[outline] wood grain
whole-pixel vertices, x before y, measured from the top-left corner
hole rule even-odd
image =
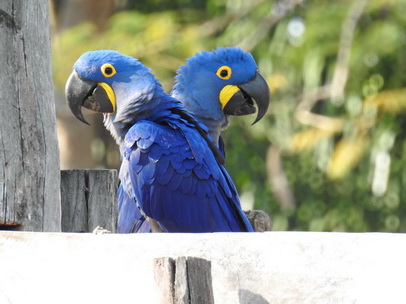
[[[118,180],[117,171],[105,169],[101,170],[61,170],[61,191],[62,213],[62,232],[92,232],[98,225],[112,232],[116,232],[117,212],[117,188]]]
[[[52,76],[48,0],[29,1],[21,0],[1,0],[0,5],[0,64],[2,68],[0,81],[0,225],[11,227],[15,226],[22,230],[33,231],[60,231],[61,225],[59,153],[57,141],[54,96]]]
[[[167,257],[154,259],[154,269],[155,281],[161,297],[160,304],[214,304],[214,298],[212,285],[211,262],[205,259],[193,257],[179,257],[175,259]]]

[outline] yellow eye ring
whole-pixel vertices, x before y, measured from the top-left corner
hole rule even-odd
[[[230,67],[226,66],[222,66],[217,70],[216,75],[220,78],[226,80],[230,78],[232,74],[232,69]]]
[[[115,70],[114,66],[108,63],[101,65],[101,70],[102,74],[106,77],[111,77],[116,74],[116,70]]]

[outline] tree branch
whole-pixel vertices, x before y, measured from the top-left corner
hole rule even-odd
[[[276,24],[282,19],[292,12],[295,7],[302,4],[305,0],[287,0],[276,2],[272,9],[268,13],[261,21],[258,25],[256,29],[246,38],[237,45],[239,47],[247,51],[251,51],[253,49],[262,41],[272,28]]]
[[[330,117],[318,114],[312,113],[311,110],[317,102],[325,100],[329,98],[331,93],[331,86],[324,86],[318,88],[312,92],[304,94],[300,99],[301,101],[297,107],[295,114],[296,119],[301,123],[305,125],[309,125],[319,129],[336,132],[342,130],[344,125],[344,121],[342,119]]]
[[[342,25],[341,33],[340,37],[339,46],[337,57],[337,63],[335,68],[332,82],[331,87],[331,98],[334,100],[339,100],[343,98],[345,86],[348,78],[349,64],[354,33],[357,24],[364,10],[367,0],[355,0],[349,10],[346,18]]]
[[[342,26],[337,57],[337,63],[335,68],[331,85],[320,87],[309,94],[304,94],[296,110],[295,116],[297,120],[303,124],[312,126],[321,129],[332,131],[339,131],[343,129],[344,123],[343,119],[334,118],[312,113],[311,110],[317,102],[328,99],[339,100],[343,99],[345,86],[347,82],[349,69],[349,64],[354,33],[357,24],[364,10],[367,0],[355,0],[349,10],[346,18]]]
[[[258,6],[267,0],[254,0],[250,1],[250,5],[249,9],[243,10],[234,11],[216,18],[210,20],[202,24],[200,27],[202,33],[207,36],[215,34],[223,30],[234,20],[243,18],[247,15],[254,9]]]

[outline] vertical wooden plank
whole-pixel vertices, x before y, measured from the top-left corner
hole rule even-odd
[[[18,107],[12,106],[18,99],[18,93],[16,84],[17,80],[17,75],[16,70],[19,69],[22,63],[13,52],[21,52],[21,45],[17,45],[18,40],[17,36],[21,31],[21,25],[14,19],[12,0],[0,2],[0,14],[1,18],[0,27],[0,62],[3,67],[0,81],[0,152],[0,225],[16,225],[22,220],[17,216],[18,204],[22,202],[21,194],[21,190],[17,192],[18,186],[23,184],[23,180],[21,172],[23,163],[22,156],[22,147],[16,142],[22,138],[19,129],[19,120]],[[9,62],[14,64],[6,64]]]
[[[0,5],[0,63],[2,70],[0,80],[0,219],[0,225],[20,225],[21,229],[31,231],[61,231],[61,213],[59,189],[60,185],[59,158],[56,130],[54,96],[52,76],[48,0],[29,1],[21,0],[1,0]]]
[[[191,303],[189,295],[189,283],[187,267],[187,257],[178,257],[175,262],[175,271],[174,294],[174,304],[187,304]]]
[[[117,212],[117,187],[118,179],[116,170],[61,170],[61,191],[62,213],[62,232],[92,232],[98,225],[112,232],[116,232]]]
[[[117,170],[86,170],[86,183],[88,190],[87,206],[88,208],[88,229],[91,231],[98,226],[100,226],[109,231],[116,233],[117,213],[117,197],[118,177]]]
[[[195,304],[214,304],[214,298],[212,284],[211,261],[200,258],[188,257],[186,261],[187,265],[187,276],[188,280],[189,292],[190,303]]]
[[[87,209],[87,205],[86,201],[87,191],[85,180],[85,170],[61,170],[61,194],[62,216],[62,232],[88,232],[87,217],[88,216]]]
[[[174,299],[174,292],[175,270],[175,260],[168,257],[158,258],[154,259],[154,276],[156,284],[160,294],[160,304],[175,304]]]
[[[161,296],[160,304],[214,304],[214,297],[212,285],[211,262],[204,259],[192,257],[178,257],[175,261],[171,258],[166,257],[162,258],[154,259],[154,272],[155,280]]]

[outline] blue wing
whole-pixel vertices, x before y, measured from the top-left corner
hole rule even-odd
[[[145,217],[141,212],[136,201],[129,174],[128,169],[128,163],[126,159],[123,159],[119,174],[120,182],[118,189],[118,210],[117,229],[118,233],[146,233],[151,232],[151,228],[148,222]]]
[[[149,121],[140,121],[129,130],[125,140],[124,155],[129,166],[128,170],[136,199],[143,212],[148,216],[156,220],[164,230],[171,232],[214,232],[221,231],[226,232],[253,231],[252,227],[241,208],[237,192],[233,183],[223,166],[219,165],[206,142],[195,129],[172,122],[160,124]]]
[[[118,216],[117,229],[118,233],[147,233],[151,232],[151,228],[148,222],[141,212],[137,204],[135,199],[130,197],[120,184],[118,191]]]
[[[224,158],[225,159],[226,159],[225,146],[222,136],[221,137],[220,135],[218,144],[219,150],[222,154]]]

